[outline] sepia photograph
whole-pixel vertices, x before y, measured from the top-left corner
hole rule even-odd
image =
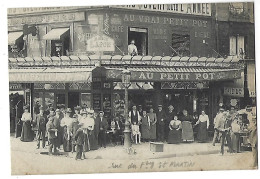
[[[11,175],[85,174],[98,173],[168,172],[183,171],[244,170],[258,170],[257,109],[256,95],[255,34],[255,5],[253,1],[225,2],[182,3],[182,1],[173,1],[173,3],[143,4],[132,4],[128,1],[129,5],[105,5],[65,6],[61,2],[60,6],[47,6],[31,7],[28,3],[23,7],[7,7],[7,28],[3,35],[8,36],[8,68],[9,90],[9,122]]]

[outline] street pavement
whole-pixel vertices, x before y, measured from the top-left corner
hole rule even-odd
[[[75,160],[75,153],[68,153],[60,151],[60,155],[56,156],[47,156],[48,148],[36,149],[36,141],[28,142],[21,142],[20,139],[11,136],[11,153],[12,173],[13,175],[22,174],[35,174],[86,173],[129,172],[167,171],[200,170],[221,170],[230,169],[234,170],[239,169],[253,169],[252,164],[251,152],[244,152],[236,154],[230,154],[225,150],[223,157],[220,153],[220,144],[217,143],[215,147],[210,143],[198,143],[164,144],[164,152],[150,152],[150,143],[134,144],[132,146],[132,151],[129,155],[122,145],[116,146],[107,146],[107,148],[101,148],[97,150],[88,152],[86,154],[87,160]]]

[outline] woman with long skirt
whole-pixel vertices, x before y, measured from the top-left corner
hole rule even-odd
[[[142,139],[145,141],[143,142],[150,141],[150,131],[151,127],[150,120],[149,116],[148,116],[146,111],[144,110],[143,109],[143,114],[141,118],[142,123],[141,124],[141,129]]]
[[[235,151],[235,153],[239,152],[239,137],[240,125],[238,120],[237,117],[232,121],[231,126],[231,147],[234,153]]]
[[[186,142],[192,142],[194,141],[194,137],[192,125],[192,120],[193,120],[191,116],[188,114],[187,110],[183,110],[183,116],[181,117],[182,125],[182,140]]]
[[[24,142],[29,142],[33,140],[33,133],[31,127],[31,122],[32,120],[31,113],[29,113],[29,106],[24,106],[24,112],[22,116],[21,121],[23,122],[21,136],[20,140]]]
[[[174,116],[174,119],[170,121],[169,127],[170,131],[169,129],[168,142],[168,144],[179,144],[181,141],[181,121],[177,119],[179,118],[176,116]]]
[[[205,111],[202,111],[200,116],[199,117],[199,118],[195,125],[198,125],[198,131],[197,138],[199,142],[206,142],[208,138],[207,129],[208,131],[209,123],[209,118],[207,114],[206,115]]]
[[[156,112],[155,114],[153,108],[150,108],[150,111],[147,115],[149,116],[150,122],[150,137],[151,141],[155,141],[156,139],[156,127],[157,119]]]

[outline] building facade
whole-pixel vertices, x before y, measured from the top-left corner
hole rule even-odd
[[[185,108],[191,114],[205,110],[209,115],[212,122],[217,111],[219,103],[226,103],[227,107],[231,105],[239,107],[246,104],[242,99],[233,100],[242,97],[245,88],[236,88],[229,84],[244,83],[244,61],[234,52],[226,52],[233,46],[224,40],[230,38],[230,42],[234,41],[232,37],[228,38],[237,29],[235,24],[240,24],[245,22],[235,22],[230,25],[230,21],[220,19],[221,4],[197,3],[199,4],[143,5],[86,7],[34,8],[8,9],[8,31],[10,95],[17,94],[23,97],[23,103],[31,105],[31,111],[37,101],[46,108],[50,102],[56,107],[64,106],[73,108],[78,105],[86,105],[97,111],[103,110],[108,118],[123,114],[124,106],[124,92],[121,82],[121,74],[126,65],[131,72],[131,85],[129,89],[129,105],[140,105],[147,110],[152,107],[156,109],[158,104],[162,104],[165,110],[171,103],[175,108],[176,112],[180,112]],[[254,36],[253,29],[247,34],[240,34],[244,36],[248,43],[243,40],[249,56],[254,54],[252,43]],[[138,56],[129,56],[128,51],[128,46],[133,39],[138,51]],[[221,5],[229,12],[229,3]],[[228,103],[224,101],[225,95],[231,96]],[[251,21],[246,24],[253,28],[255,24]],[[240,36],[236,36],[237,41],[242,41]],[[228,33],[222,30],[228,27]],[[18,116],[13,109],[14,116]],[[227,33],[224,39],[223,33]]]

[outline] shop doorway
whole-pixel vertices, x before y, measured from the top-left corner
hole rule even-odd
[[[149,29],[145,28],[129,27],[128,32],[128,43],[129,45],[132,40],[135,40],[135,44],[137,48],[138,54],[139,55],[148,55],[148,30]]]
[[[131,109],[133,105],[136,105],[138,107],[140,105],[141,105],[143,110],[145,110],[149,111],[150,108],[155,107],[153,106],[155,102],[154,99],[154,95],[150,93],[139,93],[135,92],[131,93],[130,91],[129,98],[129,108]]]
[[[164,109],[168,110],[168,107],[169,105],[173,105],[175,112],[181,114],[184,109],[186,109],[191,116],[193,113],[193,93],[190,91],[181,91],[169,92],[171,91],[164,93],[164,100],[163,105],[164,103]]]
[[[74,110],[74,106],[75,107],[79,105],[79,100],[80,102],[79,97],[79,93],[77,92],[69,92],[68,95],[68,108],[72,108],[70,109]]]

